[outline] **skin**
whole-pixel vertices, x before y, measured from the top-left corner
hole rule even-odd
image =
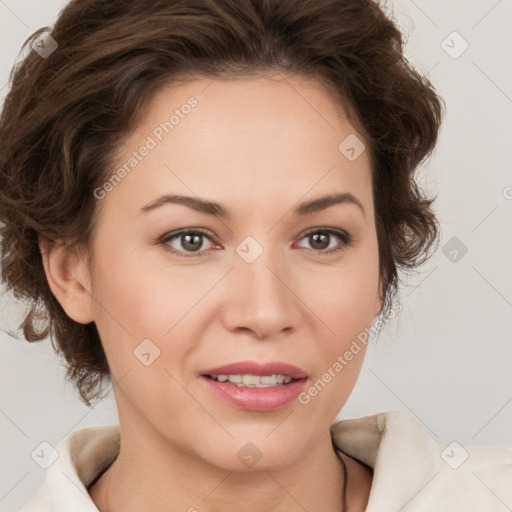
[[[88,492],[101,512],[177,510],[206,512],[239,510],[256,511],[340,511],[344,472],[331,446],[329,429],[355,385],[364,357],[364,348],[306,406],[296,401],[274,412],[257,412],[238,409],[212,394],[199,377],[202,369],[244,360],[289,362],[307,371],[309,388],[347,349],[383,307],[368,150],[351,162],[337,149],[340,142],[355,131],[341,107],[319,83],[294,75],[272,75],[225,80],[197,79],[168,86],[153,98],[139,124],[127,139],[118,160],[120,166],[172,112],[194,95],[199,104],[118,184],[99,201],[101,208],[95,231],[93,272],[89,273],[85,254],[64,249],[63,245],[40,242],[49,286],[69,316],[80,323],[96,322],[111,370],[122,438],[119,458]],[[164,193],[197,196],[218,202],[231,212],[231,220],[198,212],[183,205],[169,204],[143,214],[140,209]],[[348,472],[348,510],[365,510],[372,479],[372,471],[345,455]],[[298,203],[336,192],[354,194],[365,210],[351,203],[338,204],[301,218],[291,215]],[[184,228],[201,228],[210,234],[195,242],[198,251],[189,250],[182,236],[162,244],[156,243],[165,233]],[[307,235],[314,227],[348,231],[353,240],[347,245],[333,234],[322,247]],[[250,235],[262,246],[263,253],[250,265],[236,253],[237,246]],[[147,337],[160,349],[160,356],[147,367],[134,356],[134,350]],[[261,451],[261,460],[249,469],[237,458],[238,451],[249,441]],[[321,255],[335,246],[341,251]]]

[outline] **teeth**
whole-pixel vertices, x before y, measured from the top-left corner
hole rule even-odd
[[[210,376],[215,380],[222,382],[228,381],[235,384],[240,387],[272,387],[286,384],[292,381],[292,378],[282,375],[259,376],[248,374],[237,374],[235,375],[224,375]]]

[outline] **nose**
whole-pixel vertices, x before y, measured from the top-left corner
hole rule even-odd
[[[296,329],[301,318],[300,306],[302,303],[294,291],[294,280],[292,270],[280,255],[266,247],[257,258],[252,262],[236,255],[234,259],[234,267],[228,276],[230,290],[225,296],[223,320],[226,328],[232,331],[247,332],[259,339],[274,339],[285,334],[289,335]]]

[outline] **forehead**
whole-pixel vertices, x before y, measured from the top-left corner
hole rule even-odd
[[[263,207],[277,202],[283,205],[283,198],[289,196],[291,202],[329,192],[350,192],[362,196],[360,201],[372,201],[367,189],[371,187],[369,153],[364,151],[355,159],[349,159],[343,152],[346,140],[357,139],[364,148],[363,140],[348,119],[342,106],[321,83],[301,77],[280,75],[224,79],[198,78],[170,84],[162,89],[148,102],[137,126],[123,143],[117,164],[118,168],[132,159],[135,164],[111,196],[121,193],[131,195],[137,204],[154,199],[156,192],[183,193],[212,198],[224,204],[238,201],[241,208],[249,197],[256,201],[253,206]],[[133,156],[145,148],[144,155]]]
[[[277,135],[272,129],[272,125],[279,118],[278,130],[286,127],[290,130],[282,134],[298,135],[302,133],[304,138],[312,136],[312,131],[342,132],[349,127],[354,130],[347,118],[344,107],[339,96],[334,96],[333,86],[329,87],[311,77],[282,74],[273,74],[242,77],[218,78],[194,77],[172,82],[158,91],[148,102],[133,136],[143,135],[153,128],[158,132],[159,125],[170,121],[173,130],[187,117],[192,118],[187,123],[198,130],[216,127],[216,135],[235,132],[242,127],[255,129],[264,126],[266,130],[262,131],[261,138],[268,134]],[[309,124],[310,130],[305,130],[305,123]],[[155,133],[157,138],[165,134]],[[191,101],[195,106],[189,108]]]

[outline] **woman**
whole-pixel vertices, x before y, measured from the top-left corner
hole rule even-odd
[[[128,1],[74,0],[63,10],[50,34],[34,33],[33,51],[16,71],[1,119],[0,217],[2,228],[2,277],[9,290],[33,302],[22,327],[27,341],[37,341],[51,334],[68,365],[68,372],[86,405],[99,396],[103,382],[112,380],[120,425],[92,427],[73,432],[59,443],[45,483],[22,510],[74,510],[111,512],[145,510],[228,511],[233,509],[287,511],[497,510],[511,502],[512,453],[504,448],[475,448],[464,454],[455,446],[447,454],[409,414],[393,412],[333,423],[357,381],[372,323],[396,315],[398,270],[415,268],[430,255],[437,242],[437,222],[428,199],[415,184],[414,170],[435,148],[443,104],[430,83],[414,71],[403,57],[400,32],[373,1],[236,1],[232,0]]]

